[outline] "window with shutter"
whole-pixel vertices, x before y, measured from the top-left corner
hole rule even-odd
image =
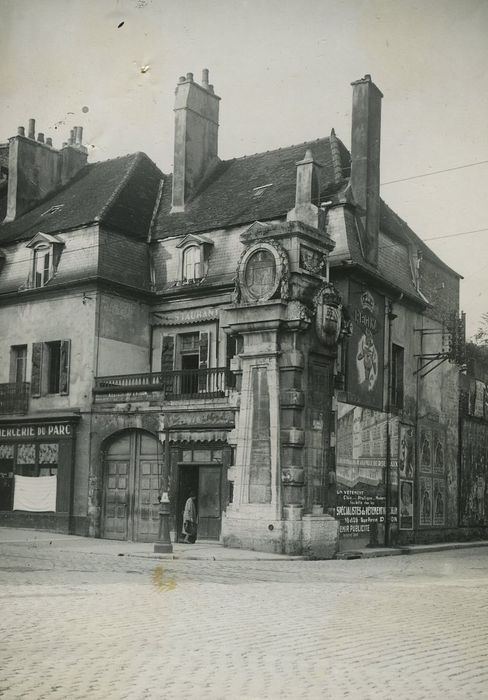
[[[71,340],[66,340],[62,341],[56,340],[43,343],[34,343],[32,354],[31,393],[33,397],[38,397],[45,394],[58,394],[67,395],[69,391],[70,359],[70,350]]]

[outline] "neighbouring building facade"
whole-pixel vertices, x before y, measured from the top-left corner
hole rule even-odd
[[[40,527],[90,536],[151,542],[158,538],[158,496],[169,494],[173,539],[180,537],[184,502],[192,490],[197,494],[199,537],[234,546],[328,558],[341,549],[376,543],[426,541],[470,534],[470,523],[459,520],[459,369],[448,347],[453,320],[459,313],[459,276],[444,264],[379,197],[379,173],[381,94],[369,76],[353,84],[352,154],[335,135],[273,151],[222,162],[218,156],[219,100],[204,70],[201,85],[188,73],[176,87],[174,174],[166,175],[142,152],[89,165],[79,126],[59,151],[35,129],[34,120],[0,149],[0,350],[0,525]]]

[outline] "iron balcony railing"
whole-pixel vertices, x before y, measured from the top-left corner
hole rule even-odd
[[[226,388],[232,386],[231,372],[227,368],[213,368],[209,369],[187,370],[178,370],[162,372],[127,375],[118,375],[99,377],[95,379],[94,394],[109,394],[147,392],[164,392],[166,398],[208,398],[224,396]]]
[[[30,383],[24,382],[17,383],[0,383],[0,414],[24,414],[28,412],[29,408]]]

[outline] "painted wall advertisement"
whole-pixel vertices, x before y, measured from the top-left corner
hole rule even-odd
[[[386,522],[386,496],[385,483],[387,415],[383,413],[339,402],[338,409],[338,423],[336,449],[337,504],[336,514],[340,522],[340,536],[347,538],[360,538],[372,540],[377,532],[378,526]],[[390,471],[390,487],[391,505],[389,509],[390,524],[395,528],[398,516],[397,499],[398,481],[397,477],[398,461],[398,424],[394,418],[389,424],[391,444]]]
[[[350,282],[348,309],[352,323],[352,333],[348,345],[347,374],[347,399],[349,403],[379,410],[383,410],[384,331],[385,299],[381,296],[365,286]]]

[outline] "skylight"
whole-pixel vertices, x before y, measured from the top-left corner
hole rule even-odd
[[[261,186],[255,187],[252,190],[254,198],[261,197],[266,190],[268,188],[272,187],[274,183],[269,183]]]
[[[40,215],[43,216],[47,216],[51,215],[55,213],[63,208],[64,204],[59,204],[51,207]]]

